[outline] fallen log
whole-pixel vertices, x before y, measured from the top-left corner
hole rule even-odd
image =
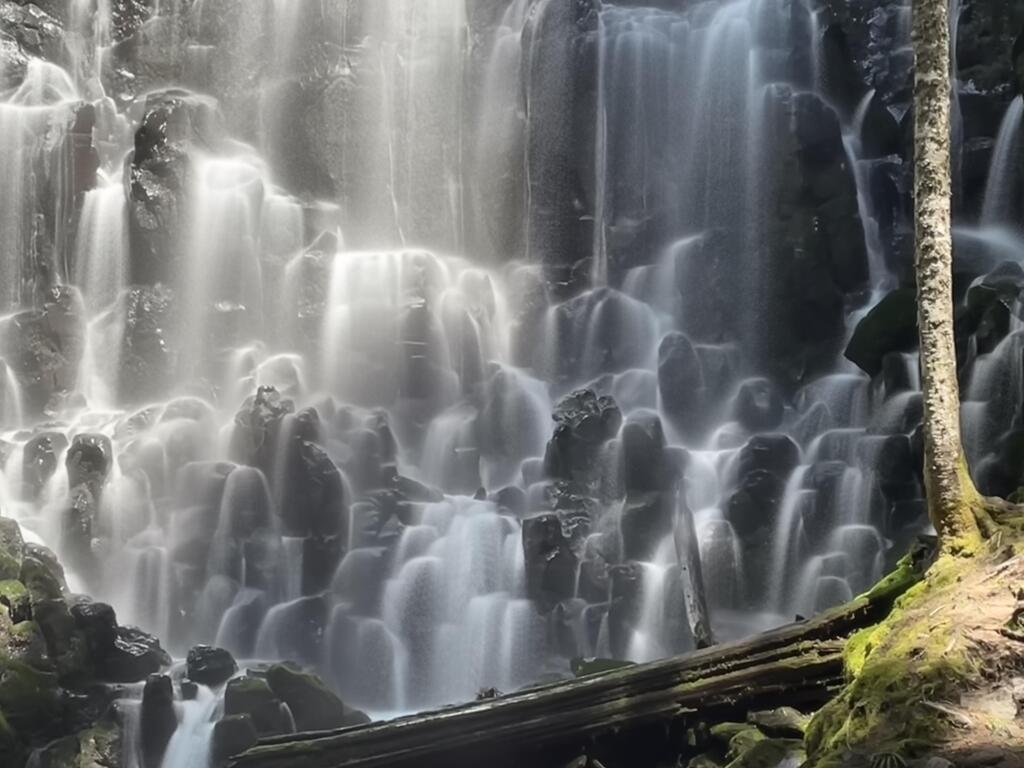
[[[378,768],[382,766],[537,766],[549,764],[554,756],[569,755],[590,740],[629,730],[689,726],[744,716],[750,710],[787,705],[807,709],[818,708],[836,693],[843,681],[842,649],[850,633],[878,622],[890,611],[893,601],[919,579],[919,569],[907,563],[868,594],[812,620],[796,623],[738,642],[700,650],[690,654],[534,688],[498,698],[337,731],[306,733],[267,738],[231,762],[237,768]]]

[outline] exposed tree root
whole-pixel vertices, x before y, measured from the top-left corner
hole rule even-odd
[[[1017,713],[1024,680],[1024,642],[1015,636],[1021,621],[1024,594],[1024,546],[1022,508],[1004,501],[978,498],[972,507],[984,539],[975,549],[944,553],[927,572],[925,579],[899,599],[890,615],[880,624],[857,633],[848,643],[844,656],[849,683],[840,695],[816,714],[807,732],[808,768],[869,765],[873,755],[892,752],[907,761],[940,755],[958,766],[1024,766],[1024,721]]]

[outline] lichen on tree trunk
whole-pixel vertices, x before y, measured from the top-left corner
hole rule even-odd
[[[982,541],[975,513],[982,502],[966,469],[960,433],[960,407],[953,323],[950,149],[950,42],[947,0],[913,0],[913,42],[915,55],[914,134],[916,274],[924,414],[925,482],[930,515],[945,553],[974,552]]]

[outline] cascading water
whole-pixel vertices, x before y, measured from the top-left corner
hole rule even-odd
[[[694,648],[705,632],[726,640],[827,608],[868,587],[926,525],[914,463],[921,398],[909,349],[880,358],[870,377],[840,356],[898,281],[875,185],[892,160],[871,151],[869,117],[882,95],[866,88],[846,113],[826,102],[820,9],[811,9],[811,33],[794,31],[788,0],[697,3],[680,10],[594,3],[373,0],[159,3],[128,27],[105,3],[75,2],[66,69],[34,58],[0,104],[0,398],[2,511],[60,552],[76,588],[106,600],[180,656],[197,643],[216,643],[252,664],[286,658],[316,670],[350,703],[381,715],[470,699],[482,689],[511,690],[569,672],[572,657],[602,655],[644,661]],[[965,409],[987,409],[968,453],[980,462],[1003,413],[1021,401],[1019,330],[978,355]],[[179,726],[163,761],[169,768],[205,762],[219,695],[208,691],[178,706]],[[990,174],[983,221],[1005,218],[1014,177]],[[1012,102],[992,160],[1016,155],[1021,99]],[[98,481],[79,472],[84,450],[104,456]]]

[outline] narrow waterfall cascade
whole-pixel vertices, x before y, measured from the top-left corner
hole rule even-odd
[[[76,0],[0,5],[13,36],[0,76],[0,513],[58,556],[71,591],[111,605],[121,626],[137,626],[181,660],[198,644],[226,649],[254,679],[282,660],[313,671],[350,707],[384,718],[570,676],[576,658],[648,661],[741,637],[821,612],[869,589],[929,527],[924,501],[912,260],[907,3],[874,1],[870,29],[813,0],[708,0],[690,3],[581,0]],[[971,211],[957,220],[955,278],[967,456],[982,491],[1007,494],[1023,483],[1024,386],[1022,97],[992,89],[1003,123],[980,128],[978,78],[960,71],[956,137]],[[193,691],[175,666],[172,708],[177,724],[157,765],[185,768],[215,759],[214,726],[228,721],[223,680]],[[302,714],[282,702],[262,735],[302,727]],[[141,691],[124,692],[125,723],[139,717]],[[958,56],[973,50],[974,22],[963,22]],[[136,747],[126,747],[126,765],[154,766]]]

